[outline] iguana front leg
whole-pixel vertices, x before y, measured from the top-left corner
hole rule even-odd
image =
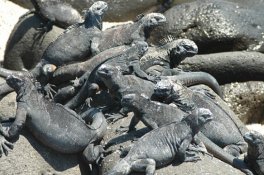
[[[192,140],[193,140],[192,135],[191,136],[190,134],[185,137],[187,138],[184,138],[179,147],[178,153],[177,155],[179,156],[179,160],[183,162],[188,162],[200,160],[200,157],[195,155],[196,154],[189,154],[191,153],[186,151],[190,144]]]
[[[96,146],[92,143],[93,144],[89,144],[83,152],[83,155],[86,162],[90,164],[95,163],[97,163],[98,164],[101,158],[103,158],[104,149],[103,148],[101,145],[96,145]]]
[[[27,115],[27,111],[23,104],[24,103],[18,102],[17,107],[15,120],[9,128],[8,130],[1,130],[0,133],[5,137],[9,139],[13,139],[17,137],[18,137],[19,133],[23,128],[25,124]]]
[[[12,149],[13,149],[13,144],[6,140],[6,138],[9,139],[13,139],[17,137],[18,137],[20,131],[24,126],[26,120],[26,116],[27,112],[26,110],[21,103],[18,103],[17,105],[16,118],[15,120],[10,127],[6,130],[3,128],[1,124],[0,125],[0,157],[1,157],[3,153],[7,156],[9,151]]]

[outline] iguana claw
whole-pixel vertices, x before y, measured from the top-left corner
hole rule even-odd
[[[4,153],[6,157],[7,156],[9,151],[13,149],[14,145],[6,140],[4,136],[0,135],[0,156],[1,158]]]

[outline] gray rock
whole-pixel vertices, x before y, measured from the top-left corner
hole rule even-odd
[[[7,43],[4,58],[4,67],[9,69],[20,70],[23,68],[30,69],[34,67],[39,61],[43,53],[50,43],[56,39],[63,31],[63,29],[53,26],[52,30],[44,34],[38,29],[42,28],[44,22],[41,18],[34,14],[30,14],[21,20],[15,25]]]
[[[196,174],[206,174],[223,175],[221,174],[231,175],[235,174],[237,175],[244,174],[236,169],[230,166],[215,158],[211,158],[210,156],[200,154],[202,160],[195,163],[184,163],[180,164],[174,163],[165,167],[161,168],[156,171],[157,174],[179,174],[183,175]],[[134,131],[129,134],[125,134],[119,135],[115,133],[115,129],[120,126],[124,126],[128,125],[128,124],[131,119],[131,115],[130,117],[122,119],[113,124],[109,125],[107,134],[104,139],[107,143],[111,138],[115,138],[110,142],[116,143],[107,149],[110,150],[117,150],[108,156],[103,160],[100,174],[104,173],[111,169],[120,158],[120,151],[118,151],[121,145],[124,147],[126,147],[133,143],[132,142],[134,134],[138,137],[140,137],[149,131],[141,122],[137,127],[138,131]],[[141,173],[131,173],[134,175],[138,175]]]
[[[156,5],[157,5],[157,0],[132,0],[134,1],[128,0],[103,0],[108,3],[109,7],[108,11],[104,17],[104,21],[112,21],[114,22],[131,20],[135,19],[136,16],[145,11]],[[80,12],[85,8],[89,7],[93,4],[94,0],[61,0],[70,4]],[[29,0],[10,0],[26,8],[32,8],[32,6]]]
[[[254,8],[256,5],[246,9],[245,5],[239,5],[241,4],[226,1],[212,0],[199,0],[194,2],[181,4],[173,7],[164,13],[167,19],[167,23],[151,32],[150,37],[151,35],[150,41],[155,43],[163,37],[167,35],[171,35],[177,38],[187,38],[195,41],[199,49],[199,53],[210,53],[223,51],[242,50],[250,49],[254,50],[258,50],[263,40],[264,22],[261,18],[264,14],[263,10],[257,10],[261,7],[264,8],[264,3],[258,3],[259,8]]]
[[[203,71],[209,73],[215,77],[220,84],[224,84],[234,82],[257,81],[264,81],[264,54],[257,52],[235,51],[237,52],[225,52],[209,54],[196,55],[190,58],[186,58],[179,67],[186,71]]]
[[[252,82],[236,83],[227,84],[223,86],[222,87],[223,92],[224,96],[224,99],[228,104],[231,108],[243,122],[244,123],[260,123],[264,124],[264,117],[263,119],[264,113],[264,82],[256,81],[250,81]]]

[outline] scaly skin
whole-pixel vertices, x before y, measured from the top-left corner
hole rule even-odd
[[[145,41],[147,37],[148,33],[153,28],[166,22],[166,19],[164,15],[159,13],[151,13],[144,16],[140,19],[132,24],[129,24],[121,25],[107,29],[103,32],[102,39],[103,43],[102,41],[98,46],[100,51],[102,51],[113,47],[120,46],[125,44],[128,45],[132,43],[134,41]]]
[[[259,175],[263,175],[264,173],[264,136],[259,133],[255,131],[249,131],[251,132],[247,132],[244,136],[245,141],[248,143],[248,147],[247,156],[245,157],[245,161],[250,167],[254,169],[255,172]]]
[[[138,77],[149,80],[152,78],[147,75],[147,74],[140,69],[139,64],[139,60],[142,55],[146,52],[148,48],[148,44],[143,41],[139,41],[132,44],[131,48],[122,54],[118,56],[108,60],[104,62],[99,65],[98,66],[99,70],[101,66],[111,66],[118,67],[122,73],[131,74],[133,73]],[[87,71],[81,78],[80,76],[79,84],[81,85],[84,83],[83,87],[81,89],[78,93],[73,99],[66,103],[66,106],[72,109],[74,109],[84,102],[84,101],[87,97],[91,97],[91,93],[87,89],[91,88],[90,85],[92,83],[96,83],[100,85],[100,81],[96,75],[95,71],[96,72],[97,68],[92,70],[87,70]]]
[[[169,39],[168,43],[165,44],[159,47],[149,47],[149,51],[140,59],[140,63],[141,69],[146,71],[148,73],[158,76],[160,76],[165,69],[171,69],[177,67],[181,61],[182,61],[187,57],[191,57],[197,54],[198,52],[198,48],[196,44],[192,41],[188,39],[176,39],[178,40]]]
[[[35,78],[39,81],[43,78],[47,80],[41,80],[41,84],[44,85],[47,83],[48,76],[42,76],[48,73],[43,71],[44,69],[42,67],[47,64],[53,64],[55,67],[75,60],[75,61],[86,58],[92,53],[99,51],[97,47],[99,36],[101,32],[102,16],[108,8],[107,3],[101,1],[97,1],[87,10],[84,22],[73,25],[63,32],[55,41],[50,44],[43,54],[42,59],[38,65],[30,71]],[[0,68],[0,75],[5,77],[8,75],[4,74],[7,70]],[[10,69],[9,73],[14,75],[17,73],[13,73]],[[3,94],[7,92],[1,92],[0,94]],[[64,50],[68,47],[69,49]]]
[[[102,1],[96,1],[86,12],[85,18],[84,22],[75,24],[71,26],[62,33],[55,41],[51,43],[43,54],[42,59],[48,62],[57,66],[61,66],[61,65],[75,61],[80,61],[86,59],[93,54],[98,53],[98,44],[101,33],[102,17],[108,8],[108,4]]]
[[[126,175],[132,172],[136,171],[140,172],[144,172],[148,175],[154,175],[156,167],[162,167],[169,164],[175,160],[186,161],[195,161],[199,160],[199,157],[194,155],[188,157],[187,149],[193,140],[195,135],[204,124],[212,120],[212,118],[210,110],[204,109],[198,109],[197,114],[191,115],[188,116],[181,121],[172,123],[156,129],[146,134],[135,143],[131,149],[126,157],[120,161],[108,172],[104,175]]]
[[[228,142],[233,141],[232,144],[239,144],[243,149],[243,144],[240,140],[236,140],[237,134],[240,134],[236,126],[232,126],[236,129],[229,128],[233,125],[226,122],[228,118],[221,114],[217,114],[215,109],[209,105],[196,105],[199,106],[190,112],[192,113],[198,108],[208,107],[211,111],[213,116],[215,116],[214,120],[206,124],[200,129],[201,133],[196,137],[201,141],[202,141],[208,150],[214,155],[225,162],[239,169],[247,174],[253,174],[244,163],[240,160],[230,154],[226,152],[217,145],[224,144],[221,142]],[[135,129],[135,125],[140,121],[141,121],[147,126],[151,129],[155,129],[162,126],[172,122],[180,122],[187,113],[174,106],[169,105],[153,101],[151,101],[148,97],[143,95],[130,94],[125,96],[124,96],[121,103],[123,107],[130,109],[134,114],[129,127],[129,131]],[[225,120],[222,124],[220,120]],[[231,136],[230,133],[236,133]],[[193,98],[194,102],[198,101]],[[233,147],[231,145],[231,152]],[[224,119],[220,118],[223,117]]]
[[[37,90],[31,79],[27,77],[8,76],[6,80],[9,86],[16,90],[17,96],[17,104],[16,119],[7,130],[0,129],[0,133],[7,139],[15,138],[19,135],[21,130],[26,126],[38,140],[47,146],[56,151],[64,153],[76,153],[84,151],[84,155],[89,163],[92,163],[100,157],[101,151],[95,157],[96,151],[101,149],[101,145],[95,146],[94,144],[101,140],[105,133],[107,124],[103,114],[98,111],[93,112],[90,116],[87,114],[91,121],[91,125],[86,124],[84,120],[78,115],[75,112],[68,109],[63,106],[47,100]]]
[[[173,103],[181,109],[187,112],[189,112],[196,108],[202,107],[210,109],[215,117],[214,121],[207,124],[205,126],[201,131],[205,135],[216,144],[224,149],[231,154],[237,156],[240,154],[245,152],[247,148],[247,144],[245,142],[243,138],[243,134],[247,129],[237,117],[230,109],[226,104],[217,102],[221,100],[221,99],[212,94],[208,91],[198,90],[192,90],[181,85],[181,84],[173,82],[166,80],[159,82],[156,86],[153,95],[154,99],[167,104]],[[232,135],[229,134],[232,133]]]

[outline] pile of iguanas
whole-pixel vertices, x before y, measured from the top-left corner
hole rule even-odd
[[[133,112],[133,117],[128,127],[120,127],[115,129],[129,132],[135,129],[136,124],[141,121],[151,130],[136,142],[125,157],[120,161],[106,174],[113,175],[117,174],[124,175],[134,171],[144,172],[149,175],[153,175],[156,168],[166,166],[176,159],[183,162],[190,161],[196,161],[200,159],[197,152],[206,152],[206,148],[214,156],[250,175],[253,171],[260,175],[264,173],[263,154],[263,146],[264,138],[256,133],[246,133],[247,129],[223,101],[219,85],[215,78],[206,72],[185,72],[176,67],[186,58],[194,56],[198,51],[196,44],[188,39],[174,39],[170,37],[159,46],[150,46],[146,41],[149,31],[165,22],[166,18],[161,13],[152,13],[140,16],[132,23],[110,28],[102,32],[102,18],[108,8],[107,2],[97,1],[89,9],[85,10],[84,19],[81,23],[78,16],[71,16],[73,21],[78,19],[77,23],[70,26],[53,42],[49,44],[38,64],[33,69],[26,71],[14,71],[0,67],[0,75],[6,78],[6,83],[1,84],[0,93],[2,97],[13,90],[17,93],[17,109],[14,122],[8,126],[0,125],[0,156],[5,155],[13,148],[13,139],[18,137],[25,125],[40,142],[56,151],[64,153],[75,153],[82,152],[87,164],[98,164],[106,154],[104,147],[100,143],[106,133],[107,127],[107,122],[114,122],[121,118],[126,117],[129,112]],[[47,23],[66,25],[61,13],[66,13],[69,6],[64,4],[65,8],[58,6],[59,0],[50,5],[44,1],[32,0],[35,6],[35,13],[51,21]],[[212,94],[210,91],[193,86],[203,84],[211,88],[217,94]],[[245,162],[237,157],[248,151],[247,157]],[[71,24],[72,20],[66,23]]]

